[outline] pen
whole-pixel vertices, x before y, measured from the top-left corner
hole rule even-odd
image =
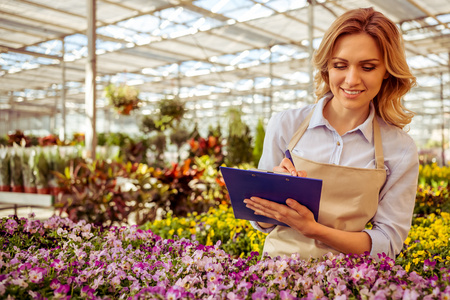
[[[294,167],[295,167],[293,160],[290,153],[289,149],[288,148],[285,152],[286,159],[287,157],[291,162]]]

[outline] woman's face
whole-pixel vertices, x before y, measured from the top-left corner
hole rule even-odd
[[[335,104],[343,110],[350,110],[354,111],[367,112],[370,102],[378,93],[381,87],[383,80],[389,76],[386,70],[381,52],[375,40],[369,35],[365,33],[344,35],[338,38],[332,53],[332,56],[328,64],[329,80],[329,84],[335,100],[339,100]]]

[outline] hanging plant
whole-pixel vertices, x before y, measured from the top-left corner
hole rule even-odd
[[[158,104],[159,114],[157,112],[151,115],[147,115],[141,118],[140,129],[145,133],[150,133],[154,131],[163,132],[166,130],[171,128],[174,129],[178,127],[180,122],[186,111],[184,104],[185,103],[178,98],[173,99],[164,99],[160,100]]]
[[[186,111],[184,106],[184,102],[182,101],[178,98],[173,98],[175,99],[162,99],[159,103],[159,108],[161,116],[165,116],[171,119],[170,120],[169,124],[173,121],[180,121],[184,115]]]
[[[127,85],[118,85],[110,84],[104,88],[104,96],[108,99],[110,104],[114,107],[119,114],[129,115],[132,110],[138,109],[141,101],[138,97],[140,92],[134,88]]]

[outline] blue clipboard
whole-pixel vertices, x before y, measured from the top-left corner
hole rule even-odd
[[[235,218],[269,223],[284,226],[289,226],[274,219],[259,215],[255,215],[253,210],[247,208],[243,200],[250,197],[255,196],[282,204],[286,204],[286,199],[291,198],[305,206],[313,212],[315,220],[318,221],[320,200],[322,188],[322,180],[304,177],[298,177],[287,174],[258,170],[248,170],[226,167],[220,167],[231,201]]]

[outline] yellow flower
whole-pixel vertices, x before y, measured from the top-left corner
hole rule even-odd
[[[209,235],[207,237],[206,246],[212,246],[213,244]]]
[[[409,261],[408,264],[404,267],[406,268],[404,268],[406,272],[409,272],[411,265],[411,264]]]

